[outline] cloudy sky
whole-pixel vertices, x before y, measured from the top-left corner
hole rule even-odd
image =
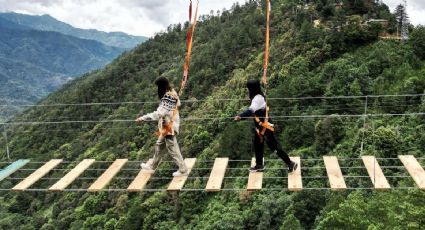
[[[112,31],[121,31],[135,35],[152,36],[156,32],[162,31],[170,24],[187,21],[187,12],[189,0],[0,0],[0,12],[15,12],[38,15],[48,14],[60,20],[79,28],[92,29],[96,29],[109,32]],[[412,23],[416,25],[421,24],[425,25],[425,0],[408,0],[408,10]],[[213,10],[221,10],[224,8],[228,9],[236,2],[244,3],[246,0],[201,0],[200,10],[200,14],[206,14]],[[402,0],[383,0],[393,10]]]

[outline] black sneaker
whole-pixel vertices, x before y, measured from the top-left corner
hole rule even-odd
[[[297,169],[298,165],[296,162],[291,162],[289,166],[288,167],[288,172],[291,173],[292,173]]]
[[[265,168],[264,165],[257,165],[255,166],[250,168],[250,172],[263,172]]]

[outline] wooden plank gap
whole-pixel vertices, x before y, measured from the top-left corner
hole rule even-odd
[[[180,191],[183,187],[191,171],[195,164],[196,160],[196,158],[187,158],[184,160],[188,169],[188,174],[184,176],[174,177],[169,186],[167,189],[167,191]]]
[[[405,167],[406,169],[414,180],[417,185],[421,190],[425,190],[425,171],[417,160],[413,155],[400,155],[402,156],[398,156],[401,161]]]
[[[205,190],[208,192],[217,192],[221,190],[222,184],[225,174],[228,163],[229,162],[229,158],[216,158],[208,182]]]
[[[129,159],[118,159],[113,162],[113,164],[94,182],[88,189],[89,192],[96,192],[100,191],[106,187],[126,163]]]
[[[61,179],[48,189],[50,190],[48,191],[62,191],[78,178],[84,171],[92,165],[95,161],[94,159],[85,159],[81,162]]]
[[[21,159],[14,162],[2,170],[0,172],[0,181],[2,181],[17,171],[23,167],[28,163],[31,161],[29,160],[25,160]]]
[[[154,173],[156,171],[150,170],[146,170],[142,169],[137,176],[129,186],[127,189],[130,192],[139,192],[143,191],[146,185]],[[153,159],[149,159],[147,163],[150,164],[154,163],[153,162]]]
[[[42,166],[26,178],[21,182],[12,188],[12,191],[22,191],[28,188],[38,181],[40,179],[50,172],[50,171],[58,165],[64,160],[60,159],[53,159],[48,162]]]
[[[380,190],[387,190],[391,189],[391,187],[388,182],[377,160],[374,156],[362,156],[362,159],[365,166],[373,184],[375,189]]]
[[[303,188],[301,173],[301,161],[300,157],[291,157],[291,160],[297,163],[298,164],[298,168],[292,173],[289,173],[288,176],[288,190],[291,191],[301,191]]]
[[[262,172],[249,172],[248,183],[247,187],[247,191],[257,191],[262,189],[263,174],[265,174]],[[256,159],[254,158],[252,158],[251,165],[251,167],[254,167],[256,164]]]
[[[338,161],[338,158],[334,156],[324,156],[323,158],[329,180],[331,187],[332,190],[337,191],[344,191],[347,189],[345,181]]]

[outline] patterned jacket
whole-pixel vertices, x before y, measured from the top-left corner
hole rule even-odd
[[[142,117],[142,120],[147,121],[158,121],[158,128],[160,132],[171,122],[174,116],[172,130],[169,135],[175,135],[179,133],[179,128],[180,120],[179,113],[177,109],[181,104],[178,95],[174,89],[167,92],[163,97],[160,102],[159,106],[155,112],[147,114]]]

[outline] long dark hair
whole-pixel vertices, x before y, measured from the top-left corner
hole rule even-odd
[[[155,80],[155,84],[157,85],[158,89],[158,96],[161,100],[166,93],[167,92],[172,90],[171,86],[168,79],[165,77],[161,76]]]
[[[254,97],[258,95],[262,95],[264,98],[265,96],[261,89],[261,84],[259,80],[251,80],[247,82],[247,87],[249,91],[249,97],[252,101]]]

